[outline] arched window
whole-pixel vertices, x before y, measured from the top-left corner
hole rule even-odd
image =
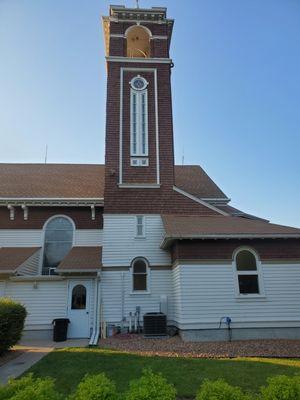
[[[132,263],[132,283],[133,287],[132,288],[134,292],[139,292],[144,291],[144,292],[148,290],[148,262],[143,258],[136,258]]]
[[[137,157],[141,156],[146,158],[148,155],[148,88],[148,83],[146,79],[138,75],[130,81],[131,88],[130,109],[130,120],[131,142],[131,156]],[[139,162],[136,164],[131,164],[134,166],[147,166],[147,163],[141,164]]]
[[[61,216],[57,216],[49,221],[46,225],[45,229],[44,240],[44,249],[43,270],[43,274],[53,274],[55,269],[71,249],[73,244],[73,230],[74,230],[72,222],[68,218]]]
[[[86,307],[86,287],[80,284],[79,284],[75,286],[74,287],[72,291],[72,303],[71,308],[74,309],[85,309]]]
[[[126,33],[127,45],[127,57],[131,57],[148,58],[150,57],[150,36],[151,34],[147,28],[140,25],[134,25],[128,29]]]
[[[259,261],[256,255],[252,250],[248,249],[241,249],[236,252],[235,257],[235,266],[237,278],[238,290],[238,295],[257,295],[261,294],[262,288],[262,283],[260,282],[259,265]]]

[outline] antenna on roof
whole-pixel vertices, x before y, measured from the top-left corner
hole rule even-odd
[[[184,148],[183,146],[182,160],[182,167],[184,164],[185,159],[184,154]]]
[[[47,162],[48,150],[48,146],[46,143],[45,154],[45,165]]]

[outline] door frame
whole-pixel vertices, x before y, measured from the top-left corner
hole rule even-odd
[[[86,308],[86,312],[88,312],[88,327],[87,332],[88,330],[88,334],[87,338],[90,338],[91,322],[91,303],[92,295],[91,291],[93,290],[92,285],[92,279],[83,277],[81,278],[75,277],[77,278],[69,278],[68,280],[67,289],[68,287],[67,294],[67,318],[69,318],[71,324],[71,317],[70,313],[71,313],[72,291],[75,285],[77,284],[81,284],[85,285],[88,281],[87,292],[87,300],[88,308]]]

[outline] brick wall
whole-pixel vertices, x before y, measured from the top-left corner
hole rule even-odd
[[[300,240],[294,239],[266,239],[262,240],[192,240],[177,241],[172,247],[171,251],[172,257],[172,261],[189,260],[231,260],[234,250],[241,246],[248,246],[256,250],[261,260],[300,260]]]
[[[91,209],[87,207],[29,207],[28,220],[24,220],[24,213],[20,206],[15,208],[15,219],[10,221],[10,215],[9,210],[5,207],[0,207],[0,229],[42,229],[46,221],[51,217],[55,215],[65,215],[70,217],[74,222],[77,229],[103,229],[103,209],[99,207],[96,210],[96,216],[95,220],[92,220],[91,215]]]

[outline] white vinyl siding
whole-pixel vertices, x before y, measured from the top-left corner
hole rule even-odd
[[[52,321],[56,318],[67,318],[68,296],[68,280],[48,281],[38,281],[40,280],[27,282],[25,281],[18,282],[12,281],[6,281],[5,296],[18,301],[25,306],[28,313],[28,315],[25,321],[25,330],[35,330],[52,329]],[[91,280],[90,297],[90,325],[92,328],[94,315],[94,280]],[[4,282],[0,283],[0,295],[4,295],[4,290],[1,290],[2,286],[4,289]]]
[[[39,247],[43,246],[43,230],[17,229],[4,229],[0,231],[0,247]],[[92,229],[87,230],[83,229],[75,230],[74,235],[74,246],[102,246],[102,230]]]
[[[300,264],[262,264],[262,272],[265,290],[265,297],[236,299],[235,290],[235,272],[231,264],[223,265],[218,264],[214,265],[209,265],[183,265],[179,266],[180,281],[175,292],[181,309],[176,319],[179,326],[184,329],[217,329],[221,317],[228,316],[232,318],[232,327],[263,327],[300,326]]]
[[[26,276],[38,275],[41,261],[41,249],[39,249],[20,266],[17,271],[18,275],[28,275]]]
[[[142,316],[148,312],[160,312],[160,295],[167,295],[168,299],[168,318],[172,319],[173,314],[172,301],[172,293],[171,270],[158,270],[152,269],[149,275],[151,290],[151,294],[131,294],[131,271],[103,271],[101,275],[102,281],[102,297],[104,316],[104,320],[108,323],[116,323],[120,324],[122,320],[122,298],[124,298],[124,315],[126,319],[125,323],[128,323],[129,313],[131,312],[134,314],[137,305],[141,307],[141,324],[142,322]],[[124,286],[122,288],[122,281]]]
[[[0,247],[41,247],[43,243],[43,231],[41,230],[19,229],[21,230],[15,229],[4,229],[0,231]]]
[[[82,229],[80,230],[76,230],[74,233],[74,245],[77,246],[102,246],[102,242],[103,230],[88,230]]]
[[[136,238],[136,215],[120,215],[104,214],[103,257],[102,261],[104,266],[130,266],[133,259],[137,257],[142,257],[146,258],[150,266],[155,265],[171,265],[170,256],[168,252],[159,248],[164,235],[164,228],[160,215],[145,215],[145,238],[142,240]]]
[[[36,288],[34,288],[34,281],[29,282],[7,282],[6,289],[6,296],[18,301],[24,305],[28,313],[25,323],[25,329],[51,329],[52,325],[51,324],[54,318],[64,318],[67,314],[67,281],[56,281],[48,282],[38,281],[36,284]]]

